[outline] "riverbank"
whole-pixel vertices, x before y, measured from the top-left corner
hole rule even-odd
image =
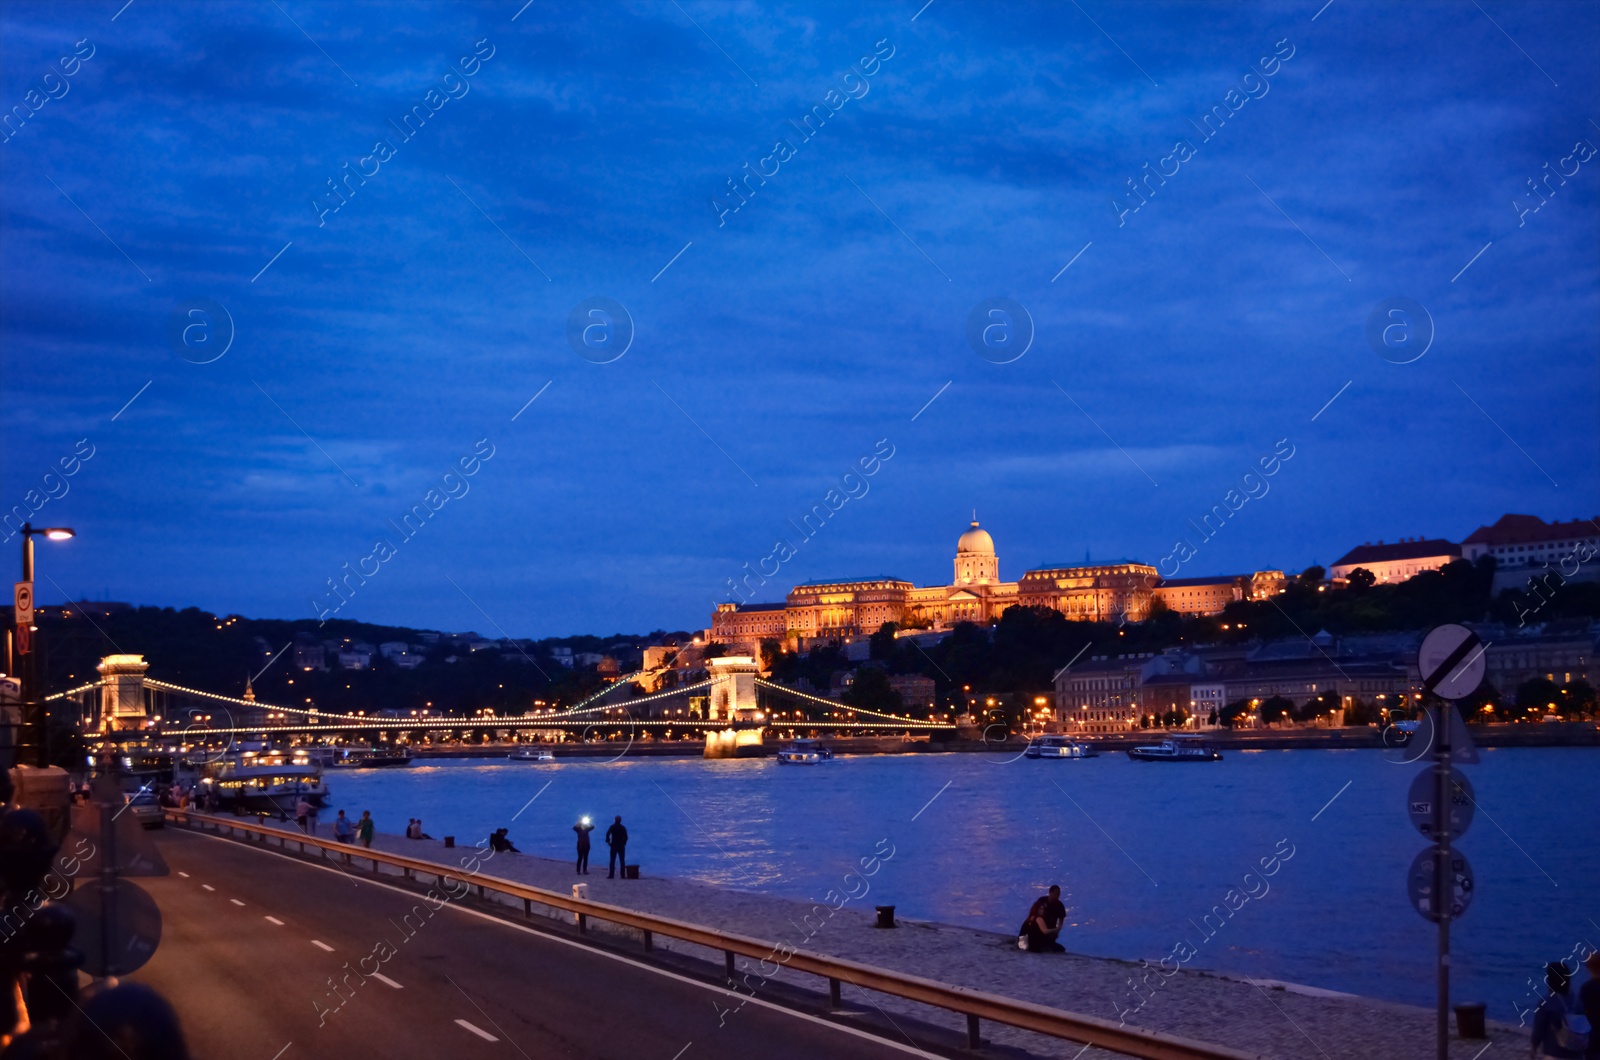
[[[639,880],[608,879],[605,872],[603,844],[596,844],[593,874],[579,877],[570,862],[526,855],[487,855],[468,846],[447,850],[439,840],[416,841],[380,832],[373,844],[379,849],[436,862],[443,870],[461,872],[477,858],[483,873],[566,894],[575,882],[586,883],[590,900],[625,907],[1050,1006],[1230,1046],[1269,1057],[1319,1060],[1364,1060],[1432,1056],[1434,1018],[1432,1010],[1327,991],[1184,969],[1163,978],[1153,962],[1165,954],[1132,955],[1131,960],[1020,953],[1012,936],[956,925],[900,919],[895,930],[875,929],[874,896],[855,876],[838,888],[861,893],[837,909],[736,888],[651,876],[646,865]],[[1112,1055],[988,1024],[985,1038],[1042,1056],[1096,1058]],[[1451,1042],[1451,1060],[1473,1060],[1494,1045],[1496,1057],[1526,1049],[1523,1029],[1491,1022],[1489,1040]],[[880,1004],[890,1016],[905,1014],[958,1032],[957,1018],[895,999],[853,991],[846,985],[846,1004]],[[721,953],[657,938],[656,947],[721,965]],[[817,980],[783,970],[771,979],[810,990],[817,990]],[[741,960],[738,973],[758,992],[764,981],[756,966]],[[893,860],[892,847],[862,854]],[[1072,948],[1070,924],[1062,941]]]
[[[1386,748],[1375,729],[1363,727],[1317,728],[1287,728],[1274,729],[1202,730],[1197,732],[1221,751],[1315,749],[1386,749],[1398,754],[1399,748]],[[1592,722],[1472,725],[1467,728],[1476,746],[1484,748],[1583,747],[1600,746],[1600,726]],[[1015,737],[1003,741],[955,738],[944,740],[912,739],[895,736],[824,738],[823,743],[838,755],[934,753],[972,753],[1021,754],[1028,741]],[[592,742],[567,741],[545,745],[559,758],[591,758],[704,756],[704,743],[698,739],[680,740],[639,739]],[[521,744],[491,744],[412,749],[416,760],[504,758]],[[1095,734],[1081,738],[1107,753],[1121,753],[1134,746],[1159,743],[1164,730],[1137,730],[1126,733]],[[761,746],[746,749],[753,758],[773,755],[786,741],[773,739]]]

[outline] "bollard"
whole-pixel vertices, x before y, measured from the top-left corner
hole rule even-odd
[[[968,1014],[966,1018],[967,1026],[967,1048],[975,1050],[981,1048],[980,1021],[976,1015]]]
[[[875,907],[877,915],[875,928],[896,928],[894,916],[895,905],[879,905]]]
[[[830,1006],[836,1008],[841,1007],[841,994],[840,981],[835,978],[828,978],[829,986]]]
[[[455,837],[451,835],[446,835],[443,840],[444,847],[447,849],[453,849],[455,846]]]
[[[1464,1040],[1487,1039],[1485,1016],[1486,1004],[1481,1002],[1457,1004],[1454,1008],[1456,1019],[1458,1037]],[[1595,1033],[1593,1027],[1590,1033]]]

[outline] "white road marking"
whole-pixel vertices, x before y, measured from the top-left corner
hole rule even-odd
[[[332,947],[318,940],[315,939],[311,940],[312,944],[327,952],[334,952]]]
[[[188,873],[179,871],[178,875],[184,878],[190,878]]]
[[[237,899],[230,899],[231,903],[241,907],[245,906],[245,903]]]
[[[463,915],[471,916],[513,931],[529,935],[545,942],[568,947],[590,955],[628,965],[632,969],[660,976],[699,989],[725,994],[725,988],[709,985],[703,980],[693,978],[652,965],[639,963],[621,955],[599,950],[580,942],[545,933],[484,912],[453,904],[449,907]],[[910,1045],[802,1012],[758,997],[750,997],[744,1003],[754,1005],[784,1016],[813,1024],[832,1032],[846,1035],[907,1055],[927,1058],[927,1053]],[[249,848],[259,852],[306,868],[343,876],[342,869],[302,861],[292,855],[269,849]],[[408,899],[417,897],[414,892],[377,880],[368,880],[368,885],[389,890]],[[221,843],[233,842],[224,837],[199,833],[197,837]]]
[[[498,1039],[464,1019],[457,1018],[454,1022],[465,1029],[489,1042],[497,1042]]]
[[[269,915],[264,918],[270,922],[278,926],[284,926],[284,922]]]
[[[403,989],[402,985],[381,973],[371,973],[370,977],[377,980],[394,989]]]
[[[215,891],[214,886],[202,884],[202,888],[207,891]]]

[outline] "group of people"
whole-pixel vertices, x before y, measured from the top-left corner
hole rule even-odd
[[[627,875],[626,848],[628,840],[628,832],[622,821],[621,815],[617,815],[605,833],[604,838],[610,852],[608,878],[615,878],[618,865],[622,867],[624,879]],[[579,874],[589,874],[588,864],[591,847],[590,833],[595,827],[586,815],[572,827],[577,836],[575,872]]]
[[[1589,954],[1585,962],[1589,977],[1579,989],[1575,1001],[1571,995],[1572,973],[1562,961],[1547,964],[1545,982],[1549,991],[1534,1011],[1531,1030],[1530,1057],[1563,1060],[1600,1060],[1600,950]],[[1588,1022],[1589,1031],[1586,1035],[1573,1027],[1570,1017],[1577,1014]]]
[[[375,824],[369,811],[363,811],[360,819],[353,824],[342,809],[337,812],[333,826],[334,836],[337,842],[348,844],[352,842],[352,838],[358,838],[364,847],[370,848],[375,830]],[[420,827],[420,820],[416,824]]]
[[[407,839],[422,840],[431,840],[433,837],[425,833],[420,818],[409,819],[405,834]]]

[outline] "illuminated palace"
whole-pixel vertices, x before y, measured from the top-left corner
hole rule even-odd
[[[885,576],[809,582],[792,588],[783,603],[718,605],[713,616],[710,638],[718,642],[754,644],[767,639],[786,641],[869,635],[889,621],[903,628],[944,629],[963,621],[985,624],[998,618],[1007,608],[1020,605],[1054,609],[1075,620],[1144,620],[1157,598],[1173,610],[1194,614],[1218,613],[1232,600],[1257,598],[1274,573],[1279,587],[1283,576],[1276,572],[1162,583],[1155,566],[1131,561],[1049,565],[1027,571],[1018,582],[1002,582],[993,539],[975,519],[958,540],[951,584],[918,588],[904,579]]]

